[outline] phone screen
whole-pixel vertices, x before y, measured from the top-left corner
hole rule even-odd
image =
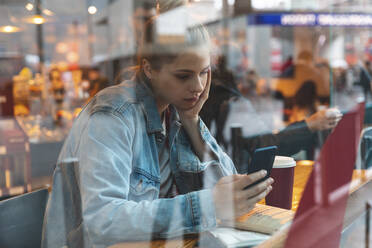
[[[251,174],[255,172],[257,172],[261,170],[265,170],[267,171],[267,175],[263,178],[248,186],[247,188],[255,185],[269,178],[271,171],[274,162],[277,149],[277,146],[268,146],[270,147],[265,147],[256,149],[253,155],[251,162],[248,167],[248,171],[247,174]]]

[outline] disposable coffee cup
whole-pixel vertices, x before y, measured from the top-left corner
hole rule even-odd
[[[325,114],[326,116],[326,117],[330,118],[330,117],[339,119],[340,118],[342,117],[342,114],[339,109],[335,108],[330,108],[328,109],[327,109]]]
[[[268,205],[286,209],[291,209],[292,207],[293,183],[294,181],[294,169],[296,165],[296,161],[290,157],[280,156],[276,156],[274,162],[270,177],[274,178],[274,182],[272,185],[273,189],[266,197],[266,204]]]

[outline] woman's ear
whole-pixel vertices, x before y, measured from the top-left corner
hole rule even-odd
[[[150,64],[148,60],[147,59],[143,59],[142,62],[142,67],[145,75],[150,81],[152,77],[152,69]]]

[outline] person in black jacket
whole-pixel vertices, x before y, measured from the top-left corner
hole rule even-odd
[[[367,102],[368,98],[368,97],[371,93],[371,86],[372,78],[368,70],[369,64],[370,63],[368,61],[364,63],[364,66],[361,62],[359,78],[359,83],[363,90],[365,99]]]
[[[279,146],[277,155],[290,156],[302,150],[308,150],[312,148],[317,144],[318,136],[317,131],[328,130],[333,128],[338,124],[339,117],[326,116],[326,109],[317,112],[303,120],[291,124],[280,132],[275,134],[270,132],[250,136],[242,138],[238,148],[244,148],[245,154],[244,153],[238,158],[234,158],[238,172],[242,173],[246,172],[248,162],[245,163],[257,148],[273,145]],[[199,115],[210,129],[213,120],[216,124],[216,132],[215,136],[218,143],[228,149],[228,143],[225,139],[223,133],[230,110],[231,104],[238,99],[243,99],[249,102],[249,99],[244,97],[233,84],[222,83],[221,77],[215,78],[213,74],[211,87],[209,97]]]
[[[235,79],[232,72],[227,68],[225,56],[220,56],[218,59],[216,68],[212,72],[213,77],[208,100],[205,103],[200,113],[201,118],[209,129],[210,129],[212,122],[215,121],[216,123],[216,133],[215,137],[218,143],[226,148],[228,144],[225,140],[223,134],[230,107],[229,102],[241,96],[241,95],[235,83]]]

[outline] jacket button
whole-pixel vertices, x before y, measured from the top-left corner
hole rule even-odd
[[[160,135],[156,135],[156,140],[158,143],[162,143],[164,139],[163,135],[159,134]]]

